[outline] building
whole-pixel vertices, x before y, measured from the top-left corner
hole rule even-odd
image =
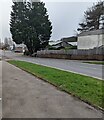
[[[58,49],[70,47],[69,48],[76,46],[77,46],[77,37],[73,36],[73,37],[62,38],[61,40],[54,41],[50,41],[49,44],[50,45],[54,48]]]
[[[78,44],[77,48],[80,49],[92,49],[100,47],[104,45],[104,29],[100,29],[100,30],[89,31],[87,32],[83,32],[78,35]]]
[[[56,49],[60,49],[64,48],[62,41],[58,40],[59,41],[54,41],[48,44],[52,46],[52,48]]]
[[[63,42],[64,46],[68,47],[73,46],[77,46],[77,37],[75,36],[71,36],[73,37],[62,38],[61,41]]]
[[[15,48],[14,51],[17,52],[23,52],[27,49],[25,44],[15,44]]]

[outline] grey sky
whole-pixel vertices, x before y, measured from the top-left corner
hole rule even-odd
[[[50,19],[52,22],[53,28],[52,35],[51,39],[53,40],[57,40],[62,38],[63,37],[73,36],[76,33],[74,32],[78,27],[78,23],[83,19],[83,15],[84,11],[86,11],[87,8],[92,6],[93,2],[98,1],[96,0],[90,0],[90,2],[86,2],[89,0],[82,0],[85,2],[81,2],[77,0],[73,0],[73,2],[72,2],[69,0],[63,0],[67,2],[63,2],[62,0],[56,0],[56,2],[53,1],[55,0],[50,0],[52,2],[47,2],[48,0],[42,0],[46,3],[46,7],[48,11],[49,17],[50,15]],[[2,40],[6,37],[11,37],[10,31],[9,28],[10,12],[11,12],[12,0],[1,0],[0,7],[0,29],[0,37]]]

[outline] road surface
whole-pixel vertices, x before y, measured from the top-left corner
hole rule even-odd
[[[89,105],[68,94],[64,92],[60,91],[53,86],[41,80],[14,66],[6,62],[3,62],[3,79],[2,86],[3,92],[2,94],[3,98],[2,107],[3,105],[2,116],[4,118],[102,118],[102,113],[98,110],[95,109]]]
[[[57,59],[41,58],[37,58],[24,56],[20,54],[11,52],[10,51],[6,51],[4,52],[6,53],[2,52],[3,56],[5,53],[5,57],[6,55],[9,59],[10,58],[17,60],[21,60],[30,62],[39,64],[52,67],[60,69],[67,71],[69,71],[85,75],[93,77],[100,79],[104,78],[102,72],[102,67],[103,69],[102,65],[98,65],[83,63],[83,61],[67,60],[61,59]]]

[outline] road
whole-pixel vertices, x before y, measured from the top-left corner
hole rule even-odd
[[[89,105],[74,97],[64,92],[60,91],[55,87],[43,81],[12,65],[4,61],[2,63],[2,68],[4,69],[1,69],[2,73],[1,75],[3,80],[2,81],[2,98],[3,96],[2,105],[2,117],[5,118],[102,118],[102,114],[101,111],[97,110]],[[29,61],[35,63],[49,65],[53,63],[59,65],[61,64],[66,66],[67,61],[68,62],[70,63],[69,66],[72,63],[81,63],[77,61],[62,60],[54,59],[45,59],[37,58],[25,57],[20,54],[16,54],[9,52],[5,52],[5,57],[3,53],[3,59],[12,58],[18,60],[22,60]],[[43,64],[42,62],[43,60]]]
[[[3,92],[2,93],[3,98],[2,107],[3,105],[2,113],[2,117],[5,118],[97,118],[102,118],[102,114],[101,111],[97,110],[89,105],[74,97],[66,93],[59,90],[55,87],[44,81],[39,79],[28,73],[4,61],[3,62],[3,72],[2,76],[3,80],[2,85]]]
[[[9,58],[11,58],[17,60],[21,60],[30,62],[43,65],[46,66],[48,66],[60,69],[67,71],[70,71],[76,73],[82,74],[88,76],[94,77],[100,79],[104,78],[102,72],[102,67],[103,69],[102,65],[98,65],[83,63],[83,61],[71,60],[57,59],[41,58],[37,58],[24,56],[20,54],[11,52],[9,51],[5,51],[5,54],[3,51],[2,54],[4,54]]]

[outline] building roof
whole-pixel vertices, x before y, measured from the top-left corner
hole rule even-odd
[[[58,40],[56,41],[49,41],[49,45],[55,45],[61,43],[63,41]]]
[[[77,42],[77,37],[75,36],[71,36],[73,37],[62,38],[61,40],[65,42]]]
[[[67,43],[73,46],[77,46],[77,42],[69,42]]]
[[[82,36],[95,35],[104,34],[104,29],[99,29],[101,30],[96,30],[84,32],[81,33],[77,36]]]

